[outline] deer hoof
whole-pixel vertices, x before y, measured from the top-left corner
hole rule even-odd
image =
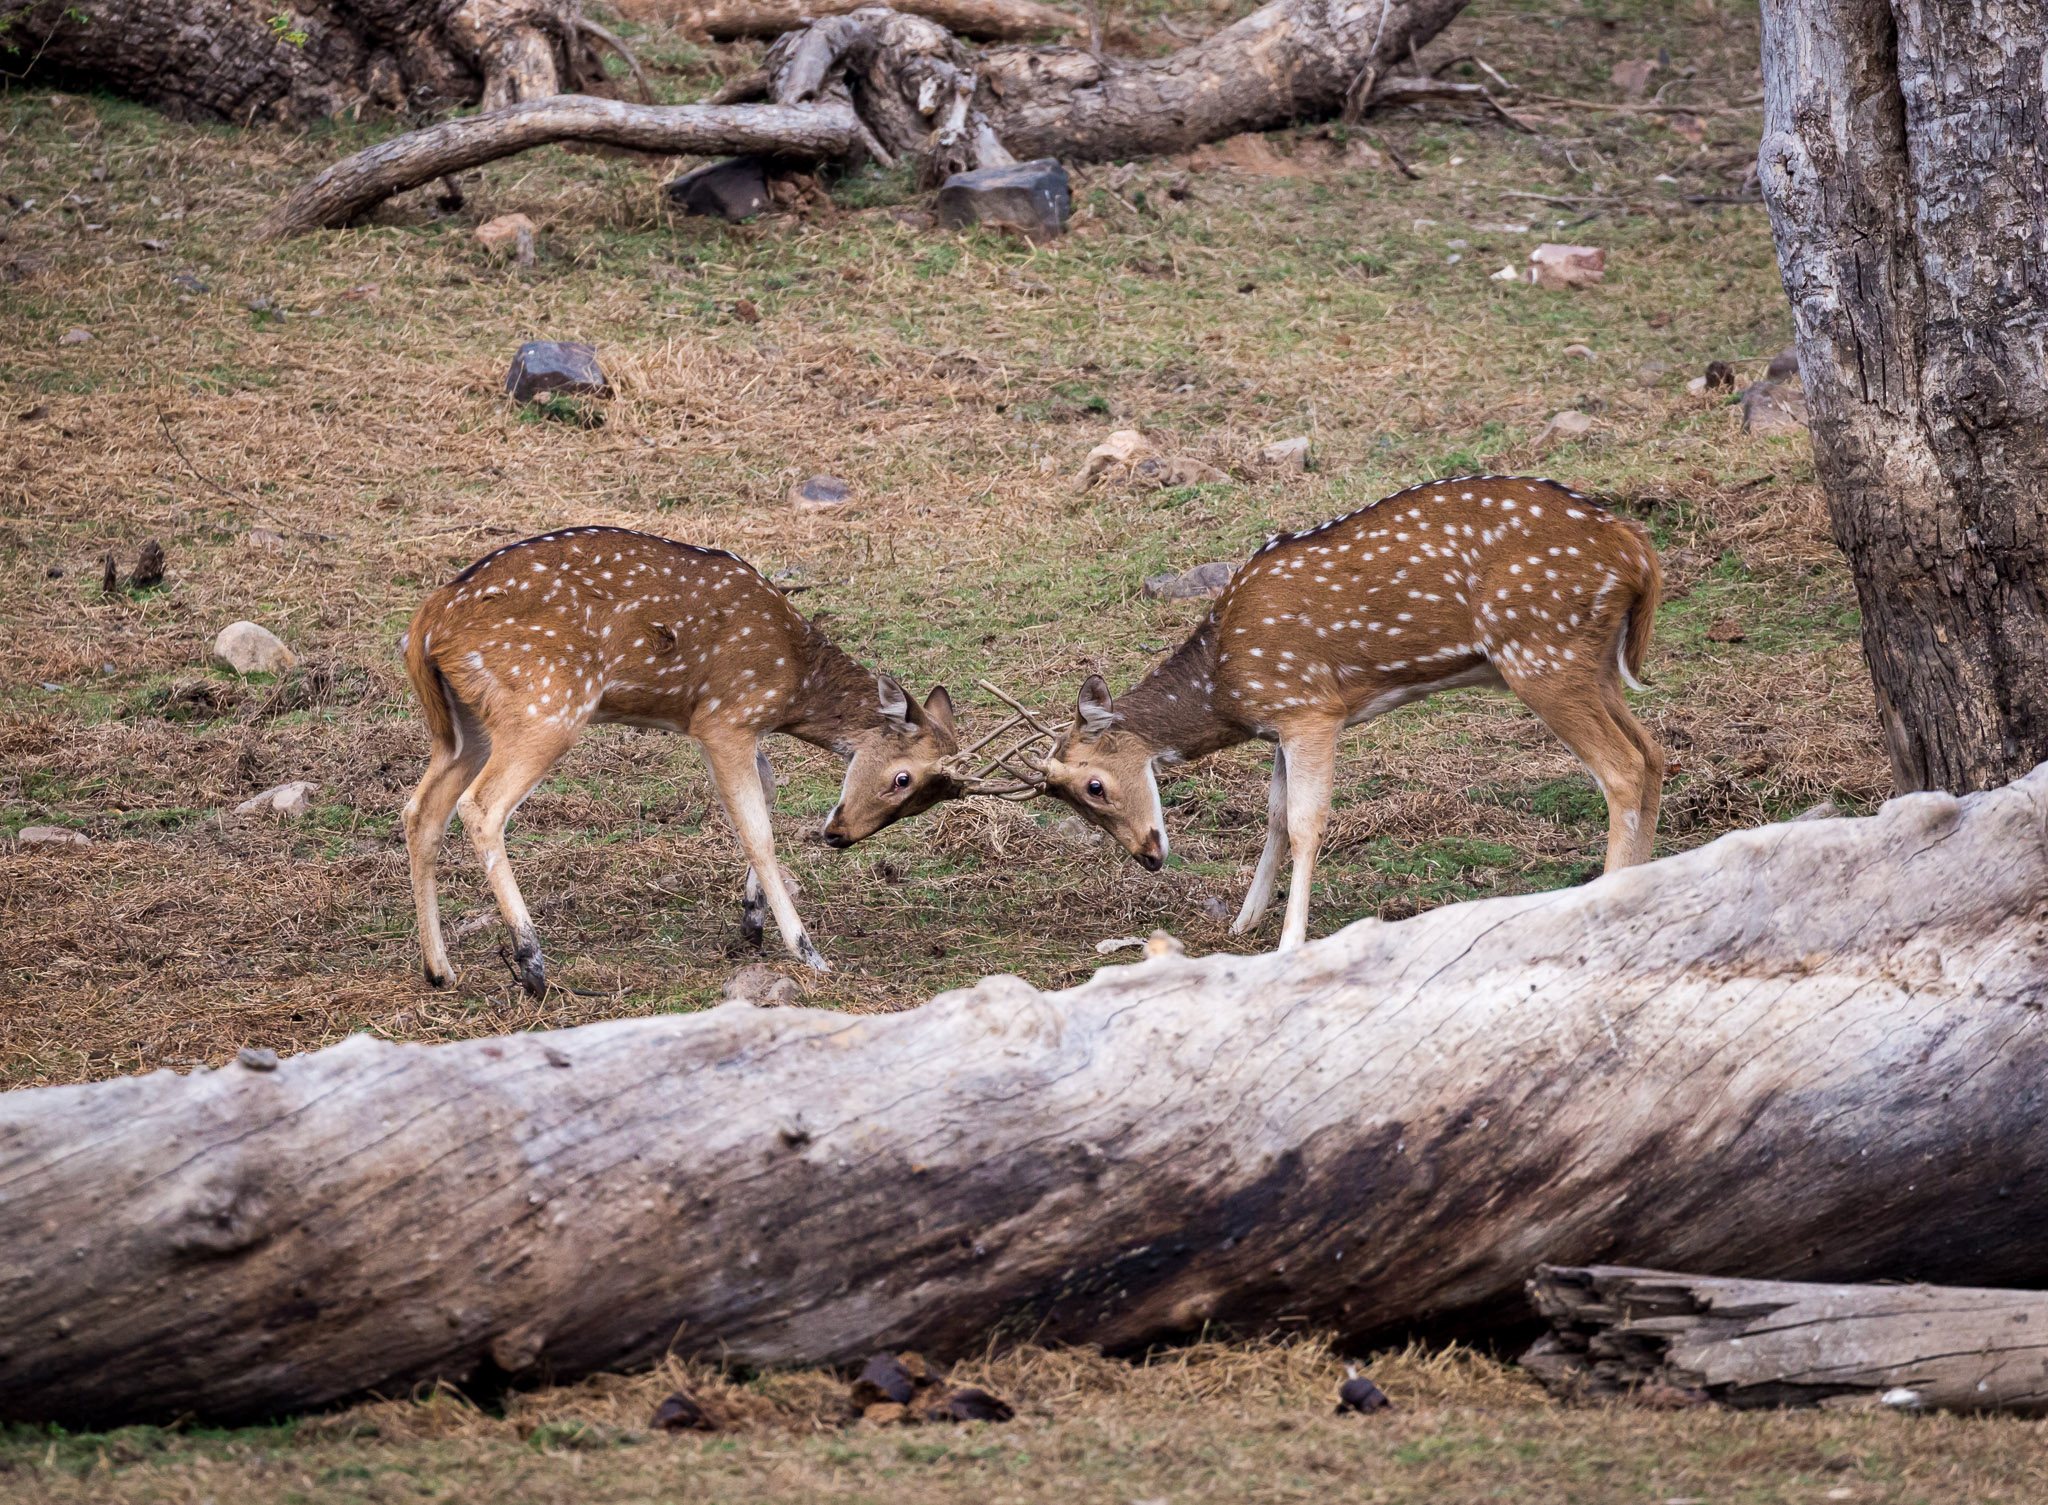
[[[437,990],[445,989],[452,986],[455,980],[453,973],[444,971],[438,972],[432,967],[424,967],[423,971],[425,979],[429,986]]]
[[[547,989],[544,958],[537,944],[530,942],[521,945],[514,953],[514,963],[519,983],[528,995],[537,1000],[543,998]]]
[[[800,934],[795,949],[798,958],[806,965],[819,972],[829,972],[831,967],[806,934]]]

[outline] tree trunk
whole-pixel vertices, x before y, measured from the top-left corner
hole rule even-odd
[[[1553,1327],[1521,1360],[1555,1392],[1569,1398],[1611,1398],[1659,1385],[1738,1407],[1880,1404],[1894,1409],[2048,1414],[2048,1292],[1917,1285],[1828,1285],[1709,1277],[1616,1267],[1568,1268],[1540,1266],[1529,1284],[1530,1300]]]
[[[306,123],[362,106],[422,114],[479,102],[486,110],[596,83],[606,77],[588,26],[574,0],[302,0],[292,5],[259,6],[223,0],[0,0],[0,19],[36,76],[51,75],[138,98],[177,118]]]
[[[819,17],[849,13],[872,0],[623,0],[618,9],[634,18],[672,21],[687,32],[703,34],[722,41],[746,38],[771,38],[803,27]],[[1074,32],[1082,24],[1077,18],[1036,0],[898,0],[896,9],[934,21],[959,36],[978,41],[1022,41]]]
[[[1916,0],[1765,0],[1763,43],[1767,121],[1759,168],[1795,321],[1818,466],[1857,584],[1866,650],[1898,788],[1992,788],[2048,757],[2048,258],[2039,231],[2048,214],[2048,10],[2034,0],[1997,0],[1966,7]]]
[[[0,1095],[0,1419],[248,1418],[429,1380],[575,1375],[679,1351],[755,1364],[853,1360],[886,1345],[951,1357],[1009,1338],[1135,1348],[1203,1328],[1309,1324],[1362,1343],[1419,1326],[1472,1331],[1527,1312],[1522,1285],[1536,1263],[1613,1261],[1817,1279],[1921,1278],[2018,1285],[2048,1281],[2039,1184],[2048,1171],[2048,766],[2005,791],[1908,796],[1872,818],[1770,826],[1570,890],[1453,905],[1395,924],[1367,920],[1287,955],[1153,958],[1053,995],[1001,976],[898,1015],[746,1006],[432,1047],[357,1039],[286,1062]]]
[[[743,95],[832,113],[841,130],[849,109],[860,125],[850,154],[916,158],[922,182],[932,187],[952,172],[1044,155],[1087,162],[1176,150],[1230,135],[1328,115],[1401,87],[1385,70],[1454,19],[1466,0],[1271,0],[1263,9],[1167,59],[1145,62],[1104,59],[1070,47],[1000,48],[977,54],[936,21],[878,6],[823,17],[778,39],[759,75],[705,110],[736,108]],[[422,176],[421,161],[455,158],[416,152],[414,138],[404,136],[337,165],[289,197],[258,228],[267,237],[344,224],[386,198],[456,167],[440,166]],[[556,100],[564,129],[550,135],[548,105],[539,103],[513,120],[502,112],[465,123],[466,166],[559,139],[583,139],[584,105]],[[815,160],[820,154],[802,130],[764,143],[756,122],[734,115],[732,134],[720,138],[709,115],[689,150],[710,154],[761,152]]]

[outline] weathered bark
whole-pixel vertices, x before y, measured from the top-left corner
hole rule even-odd
[[[2048,250],[2039,232],[2048,215],[2048,10],[2034,0],[1994,0],[1961,8],[1928,0],[1765,0],[1763,43],[1767,121],[1759,169],[1795,321],[1818,466],[1859,591],[1864,641],[1899,788],[1991,788],[2048,756]]]
[[[242,1417],[495,1370],[560,1378],[678,1351],[758,1363],[854,1359],[884,1345],[954,1356],[1001,1337],[1135,1346],[1219,1324],[1309,1323],[1362,1342],[1419,1324],[1471,1329],[1527,1312],[1522,1285],[1535,1263],[1612,1261],[1822,1279],[1908,1277],[2020,1285],[2048,1280],[2040,1181],[2048,1169],[2048,766],[2004,791],[1909,796],[1874,817],[1765,827],[1571,890],[1449,906],[1397,924],[1365,921],[1287,955],[1148,959],[1052,995],[1003,977],[888,1017],[745,1005],[435,1047],[355,1040],[281,1064],[0,1094],[0,1418]]]
[[[821,17],[850,13],[873,0],[621,0],[620,12],[636,18],[673,21],[689,32],[706,34],[717,40],[770,38],[801,28]],[[936,22],[961,37],[979,41],[1020,41],[1063,35],[1081,27],[1078,18],[1036,0],[898,0],[895,9]]]
[[[386,141],[331,166],[298,188],[255,227],[256,239],[268,239],[320,225],[339,225],[396,193],[552,141],[578,141],[661,153],[776,152],[819,159],[845,156],[860,140],[860,126],[845,101],[822,101],[801,110],[777,105],[705,106],[651,106],[569,94],[515,105],[485,114],[463,117]]]
[[[583,21],[576,0],[309,0],[290,6],[263,7],[221,0],[0,0],[9,38],[38,73],[67,77],[143,100],[177,117],[308,123],[365,104],[390,110],[426,111],[477,103],[488,109],[598,82],[606,75],[591,42],[604,34]]]
[[[1205,141],[1337,112],[1386,92],[1411,97],[1381,70],[1447,25],[1466,0],[1273,0],[1260,11],[1170,58],[1151,62],[1116,61],[1071,48],[1007,48],[976,54],[937,22],[878,6],[823,17],[778,39],[761,72],[720,93],[714,111],[755,96],[839,115],[850,108],[859,125],[847,154],[915,157],[924,183],[934,185],[952,172],[1044,155],[1085,162],[1182,149]],[[327,170],[319,195],[303,188],[264,221],[260,233],[274,235],[345,223],[387,197],[450,169],[417,170],[413,137],[395,139]],[[464,140],[486,160],[556,139],[580,139],[581,104],[559,105],[563,132],[550,134],[550,112],[542,104],[520,117],[517,131],[481,120]],[[764,152],[791,157],[822,156],[794,123],[788,136],[764,142],[754,122],[734,115],[732,134],[720,138],[707,115],[707,142],[687,149],[714,155]]]
[[[1556,1393],[1573,1398],[1608,1398],[1664,1385],[1736,1407],[1876,1404],[1896,1409],[2048,1414],[2048,1292],[1913,1285],[1831,1285],[1709,1277],[1621,1267],[1563,1268],[1541,1265],[1528,1285],[1531,1302],[1553,1328],[1521,1360]]]

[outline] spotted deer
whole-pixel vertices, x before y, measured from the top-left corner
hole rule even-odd
[[[1101,677],[1089,677],[1078,695],[1076,722],[1037,766],[1051,792],[1110,834],[1149,870],[1163,866],[1168,847],[1155,770],[1257,738],[1276,743],[1265,846],[1233,931],[1241,934],[1258,925],[1272,897],[1282,852],[1291,846],[1294,863],[1280,950],[1305,941],[1313,865],[1328,816],[1337,743],[1343,730],[1441,690],[1467,686],[1507,687],[1590,768],[1609,805],[1607,871],[1648,860],[1651,852],[1664,768],[1663,752],[1626,708],[1620,686],[1637,685],[1662,587],[1657,554],[1642,529],[1548,479],[1472,476],[1414,486],[1321,526],[1272,539],[1241,569],[1190,638],[1148,677],[1113,702]]]
[[[940,686],[919,706],[890,678],[869,672],[836,647],[751,566],[729,553],[617,528],[579,526],[505,546],[473,564],[421,604],[405,640],[406,666],[433,737],[430,765],[403,813],[426,977],[437,988],[453,980],[438,918],[435,867],[453,813],[460,813],[514,942],[519,981],[536,998],[546,991],[545,965],[537,935],[505,853],[505,825],[512,813],[588,724],[613,722],[684,733],[698,742],[748,862],[742,930],[758,942],[769,909],[790,952],[815,969],[829,970],[795,911],[776,862],[769,818],[775,783],[760,740],[777,731],[832,750],[848,761],[841,797],[823,827],[825,842],[842,848],[960,792],[951,702]]]

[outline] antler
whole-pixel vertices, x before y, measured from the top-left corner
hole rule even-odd
[[[943,762],[942,768],[966,786],[966,793],[1019,801],[1037,797],[1045,792],[1044,776],[1025,759],[1021,767],[1017,761],[1026,750],[1042,742],[1049,744],[1057,741],[1058,733],[1044,724],[1035,713],[986,679],[977,682],[980,687],[1010,707],[1014,714],[996,728]],[[977,768],[972,766],[974,754],[1020,726],[1029,726],[1030,733]],[[1009,775],[1006,780],[992,777],[998,772]]]

